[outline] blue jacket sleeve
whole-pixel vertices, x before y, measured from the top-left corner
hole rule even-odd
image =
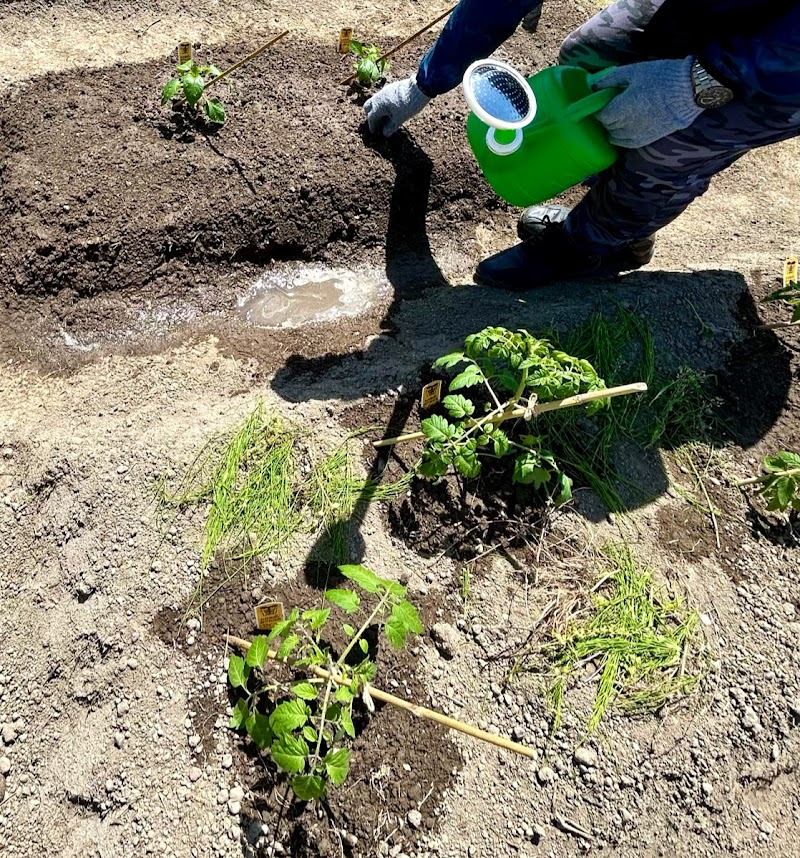
[[[541,4],[543,0],[461,0],[449,19],[438,39],[423,59],[417,74],[417,83],[424,93],[431,97],[448,92],[460,83],[467,68],[473,61],[487,57],[501,44],[510,37],[527,13]]]
[[[700,60],[705,68],[733,89],[738,97],[746,99],[774,101],[800,105],[800,6],[794,3],[791,9],[764,28],[749,34],[740,34],[728,36],[712,41],[700,55]]]

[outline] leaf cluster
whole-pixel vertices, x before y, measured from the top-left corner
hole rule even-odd
[[[794,282],[782,286],[774,291],[764,298],[764,302],[784,301],[793,309],[791,320],[792,323],[800,322],[800,283]]]
[[[351,51],[357,59],[353,66],[358,82],[364,85],[371,85],[383,77],[390,64],[388,60],[380,59],[382,51],[375,45],[366,45],[354,39],[351,42]]]
[[[338,569],[356,588],[337,588],[324,591],[324,608],[302,611],[296,608],[267,635],[254,638],[245,657],[230,656],[228,682],[242,694],[236,704],[230,724],[233,729],[244,729],[260,750],[267,751],[278,768],[288,774],[293,792],[300,800],[322,799],[328,782],[341,787],[349,772],[350,752],[345,743],[354,738],[353,705],[360,694],[366,705],[371,706],[368,684],[377,673],[364,634],[372,623],[380,623],[391,645],[400,650],[410,635],[423,632],[417,611],[406,598],[406,587],[381,577],[362,565],[343,565]],[[376,601],[359,630],[344,621],[341,626],[349,643],[336,660],[324,640],[333,606],[349,616],[360,611],[364,594]],[[296,671],[293,679],[284,683],[270,675],[267,668],[269,660],[285,661]],[[357,647],[362,656],[354,666],[347,664],[348,655]]]
[[[762,483],[757,493],[763,496],[767,503],[767,510],[783,512],[789,509],[800,514],[800,455],[786,450],[764,457],[764,469],[766,473],[762,479]]]
[[[435,414],[421,422],[426,441],[417,472],[428,478],[438,478],[453,468],[465,478],[474,478],[481,472],[481,458],[513,457],[512,482],[539,489],[552,483],[551,498],[557,505],[571,498],[571,480],[560,469],[553,454],[543,443],[541,436],[529,430],[535,403],[550,401],[605,388],[605,384],[590,363],[554,348],[549,341],[535,338],[525,330],[512,331],[499,327],[489,327],[466,338],[464,351],[451,352],[434,362],[433,369],[448,370],[464,365],[450,382],[442,404],[448,416]],[[479,387],[481,396],[474,401],[454,391]],[[586,404],[592,414],[604,405],[603,399]],[[522,418],[506,423],[517,407],[523,409]],[[480,405],[484,413],[477,417]]]
[[[193,60],[188,60],[176,67],[174,75],[162,89],[160,104],[164,105],[173,100],[183,100],[194,111],[202,109],[211,122],[222,124],[225,120],[225,108],[219,98],[209,97],[205,94],[205,88],[209,82],[220,75],[221,71],[214,65],[199,65]]]

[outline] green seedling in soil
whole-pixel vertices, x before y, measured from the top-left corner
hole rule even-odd
[[[701,680],[699,674],[687,672],[691,645],[700,620],[697,612],[688,609],[682,599],[670,596],[665,589],[655,584],[652,571],[640,565],[627,545],[610,545],[604,550],[609,568],[598,586],[588,615],[569,622],[562,632],[553,632],[551,641],[544,646],[544,656],[555,676],[549,688],[549,696],[553,711],[553,734],[560,728],[565,697],[589,664],[594,665],[597,687],[587,725],[587,733],[595,731],[612,703],[629,712],[655,712],[675,697],[689,694]]]
[[[587,359],[609,387],[635,381],[645,381],[649,387],[647,395],[616,398],[590,417],[574,409],[554,414],[543,414],[536,425],[544,442],[569,474],[592,489],[609,510],[620,513],[627,508],[619,489],[623,486],[636,496],[650,497],[646,490],[625,480],[614,465],[614,453],[621,442],[630,442],[644,450],[659,447],[674,449],[685,443],[713,439],[719,426],[714,413],[716,402],[709,392],[712,379],[706,374],[684,366],[670,377],[657,372],[654,340],[646,325],[631,311],[622,309],[610,319],[598,313],[563,339],[550,335],[564,351]]]
[[[365,633],[377,623],[392,646],[401,650],[410,636],[423,632],[417,611],[406,598],[406,589],[395,582],[381,578],[364,566],[340,565],[339,570],[355,587],[325,590],[323,609],[301,611],[295,607],[287,619],[277,624],[267,637],[255,637],[244,658],[232,654],[227,675],[230,685],[239,695],[230,724],[233,729],[244,729],[260,751],[268,752],[276,766],[289,776],[289,783],[297,798],[304,801],[323,799],[329,782],[338,787],[346,780],[351,760],[347,742],[354,739],[353,707],[359,697],[369,712],[373,706],[367,685],[376,676],[376,664],[370,657]],[[346,615],[354,615],[368,597],[375,602],[358,630],[346,622],[340,624],[348,642],[337,658],[325,641],[334,607]],[[284,662],[292,668],[285,679],[278,678],[280,666],[272,662]],[[269,650],[274,642],[278,650]]]
[[[173,100],[178,104],[185,103],[194,114],[202,110],[211,121],[220,124],[225,122],[225,107],[218,97],[210,97],[205,93],[206,88],[211,81],[223,73],[214,65],[199,65],[193,60],[189,60],[176,67],[174,75],[162,89],[161,98],[162,106]]]
[[[768,511],[784,512],[788,509],[792,515],[800,514],[800,455],[786,450],[764,457],[763,464],[764,474],[738,483],[739,488],[750,485],[759,485],[756,493],[762,496],[766,503]]]
[[[554,348],[549,341],[535,338],[525,330],[511,331],[496,326],[466,337],[464,350],[448,354],[434,362],[433,369],[446,370],[465,365],[449,383],[449,394],[441,402],[448,415],[433,415],[420,423],[426,442],[417,472],[428,478],[442,477],[451,467],[464,478],[474,478],[481,472],[481,458],[508,458],[513,464],[511,479],[516,484],[530,485],[536,489],[547,487],[552,503],[559,504],[571,498],[571,480],[559,467],[554,456],[539,434],[530,428],[535,405],[605,388],[605,384],[590,363]],[[588,403],[584,412],[591,415],[604,406],[603,399]],[[479,388],[475,401],[455,392],[469,388]],[[510,420],[512,413],[520,407],[524,409],[523,418]]]
[[[389,61],[381,58],[382,50],[374,45],[367,46],[353,38],[351,42],[351,51],[357,59],[353,66],[357,80],[361,85],[369,86],[381,79],[390,65]]]
[[[795,324],[800,323],[800,283],[794,282],[782,286],[764,298],[764,302],[784,301],[792,309],[791,324]]]

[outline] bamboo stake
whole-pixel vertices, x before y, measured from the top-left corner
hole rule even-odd
[[[449,728],[504,749],[513,751],[531,759],[535,757],[535,750],[516,743],[501,736],[494,735],[430,709],[414,704],[366,683],[365,687],[371,697],[407,711],[413,715],[435,721]],[[315,666],[309,666],[302,668],[325,680],[332,679],[337,685],[349,685],[350,683],[337,674],[333,674],[323,668]],[[246,652],[250,646],[250,642],[241,638],[230,635],[225,635],[227,642]],[[268,658],[291,665],[292,659],[278,659],[276,651],[268,650]]]
[[[428,24],[393,48],[381,55],[376,62],[379,63],[391,56],[396,52],[426,32],[426,31],[449,15],[455,10],[456,6],[453,6]],[[358,74],[354,72],[340,82],[340,85],[345,85],[352,82]]]
[[[237,62],[219,75],[206,84],[207,88],[217,83],[262,53],[278,41],[288,35],[289,31],[287,30],[274,37],[268,42],[241,60]]]
[[[647,391],[647,384],[641,382],[580,394],[560,400],[543,403],[537,403],[531,410],[532,415],[536,416],[542,413],[559,410],[584,404],[595,400],[614,397]],[[422,431],[373,442],[373,447],[382,447],[419,439],[425,437]],[[518,407],[509,412],[503,412],[485,422],[497,425],[509,419],[523,417],[529,409]],[[479,420],[472,420],[467,422],[467,427],[474,426]]]
[[[800,326],[800,320],[790,322],[780,322],[760,325],[755,329],[760,331],[777,330],[796,327]]]

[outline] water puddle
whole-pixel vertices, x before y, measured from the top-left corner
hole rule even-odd
[[[352,270],[300,266],[294,265],[272,269],[261,276],[247,295],[239,300],[237,310],[239,315],[253,326],[268,328],[294,328],[314,323],[333,322],[340,318],[356,316],[366,312],[389,294],[389,286],[375,270]]]

